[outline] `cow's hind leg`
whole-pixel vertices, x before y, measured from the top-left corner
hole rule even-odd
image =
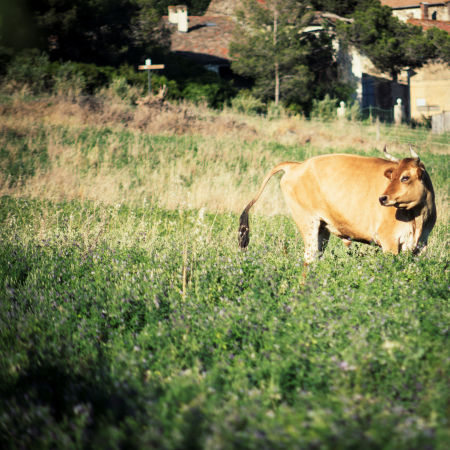
[[[318,219],[310,217],[310,221],[302,221],[301,225],[297,224],[298,227],[303,236],[305,248],[304,255],[305,263],[309,264],[319,257],[325,249],[328,243],[330,237],[330,233],[326,226],[326,224]]]
[[[320,254],[324,251],[328,243],[330,236],[330,232],[326,227],[326,223],[324,222],[320,222],[319,230],[318,235],[318,250]]]
[[[329,236],[328,230],[324,229],[320,234],[321,222],[320,220],[312,215],[297,203],[286,197],[286,201],[292,214],[294,220],[300,233],[302,236],[304,244],[304,264],[310,264],[318,257],[321,250],[326,244]]]
[[[304,261],[305,265],[312,263],[318,257],[319,253],[326,244],[329,234],[323,223],[309,207],[299,200],[284,177],[283,177],[280,184],[283,192],[286,203],[299,230],[302,236],[304,244]]]

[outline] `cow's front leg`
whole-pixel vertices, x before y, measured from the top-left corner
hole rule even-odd
[[[378,237],[378,243],[381,247],[384,253],[392,253],[396,255],[399,253],[400,247],[399,239],[394,235],[387,235],[379,234]]]

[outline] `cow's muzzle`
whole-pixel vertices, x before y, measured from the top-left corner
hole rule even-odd
[[[383,195],[379,197],[379,201],[382,206],[385,206],[388,200],[388,197],[385,195]]]

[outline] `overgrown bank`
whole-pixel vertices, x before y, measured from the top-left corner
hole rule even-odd
[[[56,200],[85,199],[109,203],[124,203],[138,205],[151,202],[167,208],[206,208],[211,211],[240,211],[253,195],[266,171],[282,160],[302,160],[319,153],[344,152],[380,155],[384,145],[399,156],[406,154],[410,144],[421,155],[434,181],[440,187],[437,192],[439,210],[447,213],[445,180],[448,176],[447,135],[435,136],[425,130],[411,130],[405,127],[391,127],[379,124],[363,124],[345,121],[318,122],[283,114],[272,117],[245,115],[229,107],[218,111],[185,103],[175,104],[156,98],[138,99],[139,106],[132,106],[112,88],[95,97],[77,97],[74,101],[55,96],[26,100],[18,93],[7,98],[0,110],[0,142],[2,146],[0,157],[0,192],[7,195],[36,197]],[[279,188],[274,180],[256,210],[269,214],[286,212]]]

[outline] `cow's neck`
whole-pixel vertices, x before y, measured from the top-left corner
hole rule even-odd
[[[416,245],[424,230],[430,226],[432,227],[436,219],[436,213],[434,205],[434,191],[428,191],[424,202],[409,210],[403,209],[397,209],[396,214],[396,219],[402,222],[404,222],[411,226],[412,230],[411,229]]]

